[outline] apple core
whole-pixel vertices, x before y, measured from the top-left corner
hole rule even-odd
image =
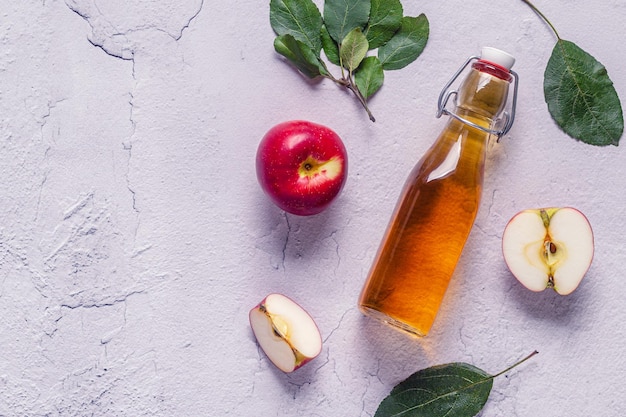
[[[513,217],[505,228],[502,240],[502,248],[505,261],[512,274],[528,289],[537,292],[550,287],[560,295],[567,295],[576,289],[589,268],[594,254],[594,244],[593,233],[588,220],[579,210],[569,207],[563,208],[549,208],[524,210]]]

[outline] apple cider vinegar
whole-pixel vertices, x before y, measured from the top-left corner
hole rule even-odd
[[[484,47],[482,58],[473,64],[469,73],[458,91],[447,95],[456,95],[456,108],[454,113],[448,112],[440,101],[440,112],[451,116],[445,128],[437,140],[412,170],[406,182],[360,297],[359,306],[364,313],[415,335],[425,336],[430,330],[477,214],[481,197],[487,144],[492,135],[500,136],[508,131],[514,117],[509,118],[504,131],[494,131],[493,124],[505,107],[512,75],[509,69],[515,61],[507,53]],[[470,58],[452,80],[474,59]]]

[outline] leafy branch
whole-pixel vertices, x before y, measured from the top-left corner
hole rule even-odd
[[[383,83],[385,70],[395,70],[403,68],[415,60],[425,48],[429,34],[429,23],[425,15],[414,17],[403,16],[403,7],[399,0],[326,0],[322,14],[312,0],[270,0],[270,23],[277,36],[274,42],[275,50],[290,61],[301,73],[310,78],[323,77],[352,92],[366,111],[371,121],[376,121],[368,105],[368,99],[379,90]],[[340,67],[340,76],[333,75],[322,55],[322,50],[328,62]],[[367,55],[377,49],[376,55]]]
[[[621,102],[604,66],[591,55],[572,42],[561,38],[555,27],[543,13],[528,0],[521,0],[526,4],[550,27],[557,39],[544,73],[544,97],[551,115],[559,127],[566,133],[576,139],[595,146],[618,145],[624,129],[624,123]]]
[[[479,413],[486,403],[492,388],[494,379],[508,372],[526,361],[539,352],[535,351],[518,362],[495,375],[491,375],[472,365],[465,363],[453,363],[435,366],[418,371],[394,387],[390,394],[382,401],[373,417],[442,417],[446,416],[463,417],[471,417]]]

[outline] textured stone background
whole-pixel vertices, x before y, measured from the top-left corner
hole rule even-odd
[[[355,100],[328,82],[306,82],[273,51],[268,1],[211,2],[200,0],[1,0],[0,9],[0,416],[371,416],[392,387],[417,369],[444,362],[467,361],[494,374],[537,348],[539,356],[497,380],[482,417],[624,416],[625,306],[626,165],[621,147],[597,148],[575,142],[557,129],[549,116],[542,95],[543,71],[555,40],[547,26],[522,2],[405,2],[406,15],[426,13],[431,23],[431,40],[423,55],[408,68],[388,74],[383,88],[370,102],[378,122],[371,124]],[[432,333],[425,339],[413,340],[361,316],[356,307],[356,299],[406,174],[435,138],[444,123],[433,116],[439,91],[457,67],[484,44],[499,47],[515,54],[521,82],[516,123],[509,136],[491,152],[482,208]],[[282,213],[267,200],[255,181],[254,158],[259,138],[274,124],[297,117],[328,125],[344,137],[351,163],[348,183],[336,204],[319,216],[300,218]],[[572,204],[586,213],[594,227],[597,249],[593,265],[579,289],[568,297],[526,291],[509,274],[500,255],[500,237],[508,218],[523,208]],[[305,306],[318,321],[325,343],[320,358],[288,376],[275,369],[256,346],[247,321],[248,310],[272,290],[288,294]],[[605,64],[621,98],[626,99],[624,0],[537,2],[564,37],[577,43]]]

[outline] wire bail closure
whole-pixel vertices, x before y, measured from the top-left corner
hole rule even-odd
[[[515,116],[518,88],[518,76],[516,72],[509,70],[514,79],[514,89],[512,102],[511,113],[504,111],[502,117],[496,120],[496,124],[504,124],[503,129],[491,128],[486,128],[468,120],[445,108],[453,95],[455,101],[458,94],[458,90],[448,90],[465,69],[471,62],[481,58],[477,56],[471,56],[456,72],[444,87],[439,95],[438,104],[438,110],[436,116],[438,119],[444,114],[452,117],[470,126],[490,134],[496,135],[498,143],[500,138],[509,132],[513,124]]]

